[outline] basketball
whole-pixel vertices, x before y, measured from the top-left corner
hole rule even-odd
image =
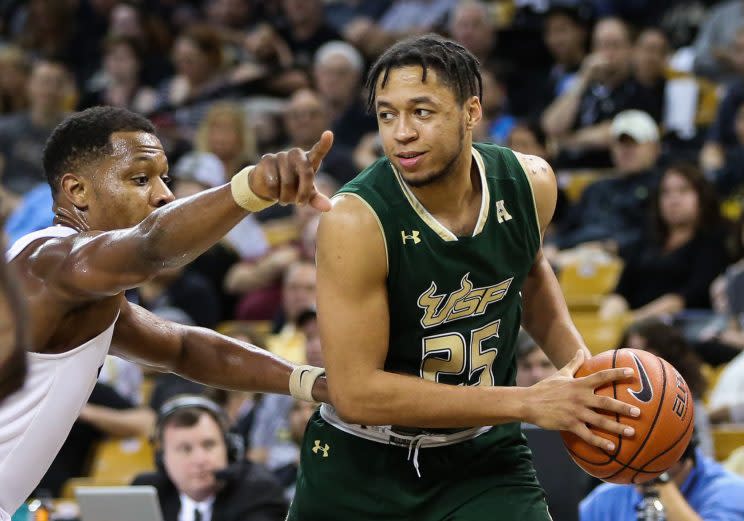
[[[615,448],[612,453],[587,443],[573,433],[565,431],[561,432],[564,444],[575,463],[591,475],[608,482],[625,484],[630,483],[639,484],[655,478],[677,462],[687,447],[693,432],[693,399],[685,381],[671,364],[649,352],[635,349],[620,349],[603,352],[585,361],[576,373],[575,377],[583,377],[605,369],[631,367],[635,374],[630,378],[599,387],[595,390],[596,394],[611,397],[636,406],[641,410],[640,416],[636,418],[605,413],[614,416],[614,420],[634,428],[636,433],[631,437],[614,434],[594,427],[590,427],[594,433],[614,443]]]

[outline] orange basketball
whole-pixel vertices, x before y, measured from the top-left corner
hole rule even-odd
[[[615,449],[612,453],[588,444],[571,432],[561,432],[564,443],[574,461],[588,473],[607,482],[618,483],[642,483],[658,476],[679,460],[688,445],[693,432],[693,399],[685,381],[673,366],[664,360],[648,352],[634,349],[620,349],[603,352],[584,362],[574,376],[582,377],[604,369],[630,367],[635,371],[633,377],[596,388],[596,394],[615,398],[638,407],[642,413],[636,418],[606,413],[616,420],[635,429],[635,436],[627,437],[591,427],[594,433],[614,443]]]

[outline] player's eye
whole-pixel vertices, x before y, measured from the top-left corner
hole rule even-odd
[[[393,119],[394,115],[390,112],[379,112],[378,116],[380,120],[387,121]]]
[[[173,180],[170,176],[164,175],[166,176],[161,176],[162,181],[167,185],[165,186],[169,186],[172,184]]]
[[[433,112],[427,109],[420,108],[415,110],[415,114],[420,117],[424,118],[430,116]]]
[[[148,182],[149,178],[145,175],[137,175],[132,178],[133,181],[136,185],[141,186],[145,186]]]

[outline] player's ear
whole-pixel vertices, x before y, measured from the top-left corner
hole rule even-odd
[[[464,108],[466,115],[465,121],[467,130],[472,130],[480,121],[482,117],[482,109],[480,99],[476,96],[472,96],[465,101]]]
[[[60,188],[62,195],[66,198],[77,208],[83,210],[87,209],[88,205],[88,200],[91,190],[90,181],[82,176],[68,172],[63,175],[60,184]]]

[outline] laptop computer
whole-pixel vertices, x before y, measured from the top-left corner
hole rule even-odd
[[[80,510],[81,521],[163,521],[156,489],[151,486],[121,486],[117,487],[79,487],[74,490]]]
[[[545,491],[551,515],[555,521],[578,521],[578,504],[589,492],[593,483],[593,478],[587,474],[577,465],[572,460],[564,446],[559,432],[523,424],[523,430],[533,455],[533,461],[539,482]]]

